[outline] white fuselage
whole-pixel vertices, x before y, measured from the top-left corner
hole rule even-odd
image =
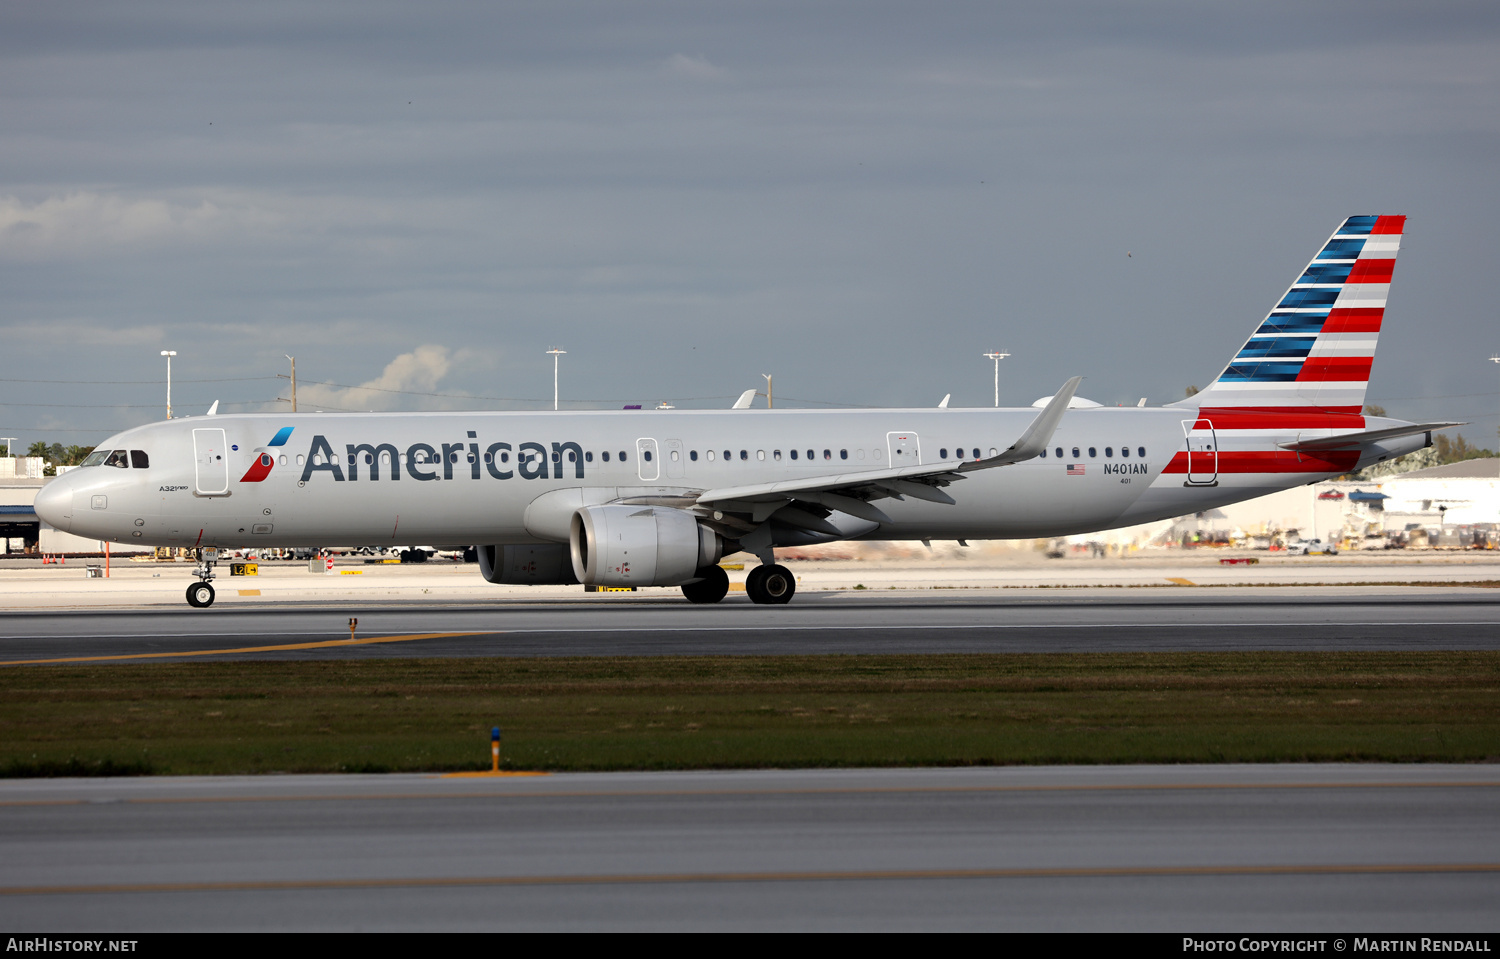
[[[1006,448],[1036,417],[1036,409],[899,409],[844,411],[651,411],[236,415],[176,419],[130,430],[105,441],[98,449],[140,450],[150,458],[147,469],[98,466],[72,471],[42,489],[36,509],[48,523],[79,535],[134,545],[243,547],[272,546],[566,543],[569,516],[578,506],[644,497],[687,504],[705,490],[919,464],[974,462]],[[1067,411],[1043,455],[1015,465],[970,472],[947,488],[955,506],[911,498],[879,500],[890,524],[835,513],[827,519],[845,535],[794,533],[774,545],[845,538],[1016,538],[1073,534],[1168,518],[1307,483],[1423,446],[1423,436],[1407,437],[1364,449],[1355,459],[1290,458],[1276,443],[1344,429],[1235,427],[1205,434],[1201,421],[1192,463],[1187,450],[1197,410],[1100,407]]]

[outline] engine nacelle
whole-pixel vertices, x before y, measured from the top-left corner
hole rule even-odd
[[[480,572],[489,583],[517,585],[571,585],[580,582],[574,575],[568,546],[559,544],[540,545],[494,545],[477,547]]]
[[[678,586],[696,579],[697,570],[716,564],[723,552],[723,542],[717,533],[699,524],[694,514],[676,508],[617,505],[582,507],[572,517],[570,535],[572,571],[583,584],[613,586]]]

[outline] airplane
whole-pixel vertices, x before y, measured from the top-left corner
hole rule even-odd
[[[41,489],[34,505],[42,520],[74,534],[132,545],[194,548],[199,561],[186,598],[194,608],[211,606],[218,550],[342,542],[377,545],[476,544],[481,575],[490,583],[679,587],[691,603],[718,603],[730,586],[719,560],[740,551],[760,559],[744,586],[751,602],[777,606],[793,599],[796,577],[775,561],[774,549],[848,540],[1045,538],[1103,530],[1175,517],[1318,481],[1430,446],[1433,432],[1457,423],[1413,423],[1361,413],[1405,216],[1353,216],[1342,223],[1210,386],[1190,398],[1157,407],[1105,407],[1077,396],[1079,376],[1029,408],[802,410],[706,410],[244,414],[183,417],[127,430],[100,444],[86,462]]]

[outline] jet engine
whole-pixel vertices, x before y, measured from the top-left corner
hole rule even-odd
[[[694,581],[698,570],[716,564],[723,553],[723,541],[717,533],[699,524],[694,514],[677,508],[603,505],[580,508],[572,517],[570,531],[572,571],[583,584],[616,586],[643,585],[672,586]]]
[[[540,545],[491,545],[477,547],[480,572],[489,583],[515,585],[571,585],[580,582],[574,576],[568,546],[560,544]]]

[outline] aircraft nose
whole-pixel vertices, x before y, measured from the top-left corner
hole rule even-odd
[[[34,503],[35,512],[44,521],[55,528],[65,531],[70,531],[72,519],[72,497],[71,484],[66,483],[61,477],[44,486],[39,490]]]

